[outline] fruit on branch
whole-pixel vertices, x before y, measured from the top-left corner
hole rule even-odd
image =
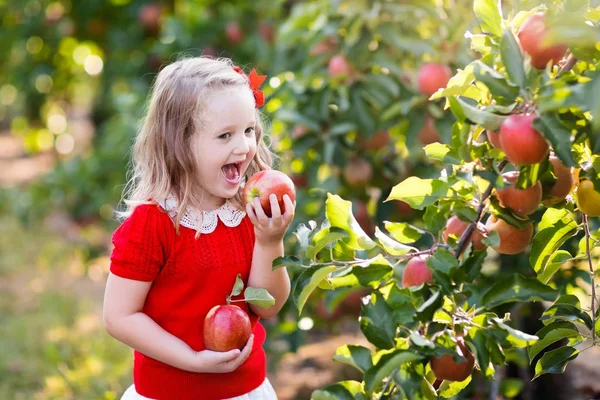
[[[527,248],[533,236],[533,224],[528,222],[524,229],[519,229],[498,218],[491,214],[485,225],[489,233],[490,232],[494,231],[498,233],[500,240],[499,245],[493,249],[502,254],[518,254]]]
[[[274,170],[265,170],[254,173],[246,183],[243,193],[243,198],[246,204],[249,203],[253,204],[254,197],[258,197],[261,205],[265,213],[268,217],[272,216],[271,204],[268,196],[273,193],[277,196],[277,199],[282,215],[285,211],[285,205],[283,197],[286,193],[294,203],[296,196],[295,188],[293,182],[285,173]]]
[[[275,35],[275,33],[272,25],[266,22],[260,24],[258,30],[260,35],[262,39],[269,43],[273,42]]]
[[[343,175],[349,186],[357,188],[366,186],[372,178],[373,170],[371,165],[365,158],[355,157],[350,159],[344,168]]]
[[[442,236],[444,243],[448,244],[448,239],[450,235],[455,235],[457,243],[463,233],[470,224],[461,220],[455,215],[448,219],[446,226],[443,232]],[[486,245],[482,241],[483,237],[481,233],[475,228],[470,237],[470,242],[472,242],[475,250],[482,250],[486,248]]]
[[[577,188],[576,195],[576,202],[579,210],[589,216],[596,217],[600,216],[600,194],[597,190],[596,192],[593,182],[589,180],[585,179],[580,181]]]
[[[206,316],[204,322],[204,331],[203,329],[205,347],[210,350],[223,352],[235,349],[242,349],[247,342],[251,334],[251,323],[248,314],[239,307],[235,305],[217,305],[210,310]]]
[[[430,255],[421,255],[412,258],[409,260],[404,269],[402,277],[402,287],[405,288],[413,286],[418,286],[427,283],[431,284],[433,281],[432,272],[426,264],[426,262]]]
[[[542,13],[535,13],[526,19],[520,27],[518,34],[519,41],[524,52],[530,55],[531,59],[531,65],[535,68],[540,69],[544,69],[550,61],[552,66],[556,65],[564,56],[569,47],[563,43],[548,44],[544,42],[548,39],[549,28],[546,21],[546,16]]]
[[[552,155],[549,159],[553,167],[554,174],[556,178],[556,181],[550,190],[547,197],[543,202],[544,205],[552,205],[560,202],[565,199],[574,187],[574,183],[573,168],[568,168],[562,163],[558,157]]]
[[[464,358],[460,361],[455,361],[453,355],[449,354],[445,354],[439,357],[435,356],[431,358],[430,365],[432,370],[436,378],[438,379],[450,381],[463,381],[469,377],[473,370],[475,362],[474,355],[462,337],[457,337],[457,353]]]
[[[422,65],[418,73],[418,87],[420,92],[426,96],[429,97],[435,93],[438,89],[445,88],[452,75],[450,67],[444,64],[436,63],[429,63]]]
[[[486,132],[488,140],[492,146],[500,150],[502,150],[502,146],[500,140],[500,136],[499,132],[496,132],[488,130]]]
[[[344,55],[339,54],[334,56],[330,59],[328,65],[328,69],[329,73],[332,78],[343,77],[347,77],[351,75],[353,71],[351,66],[348,62]]]
[[[310,50],[309,55],[311,56],[315,56],[329,52],[331,52],[335,50],[337,46],[337,39],[333,37],[327,37],[318,43]]]
[[[146,4],[140,8],[138,16],[138,20],[147,35],[151,35],[153,36],[158,34],[161,28],[162,22],[162,13],[161,6],[156,3],[150,3]]]
[[[240,43],[243,39],[244,33],[241,27],[237,21],[231,21],[226,25],[225,30],[225,34],[227,38],[232,44],[236,44]]]
[[[437,129],[435,125],[435,119],[429,115],[427,115],[424,123],[421,129],[418,134],[418,138],[420,143],[424,146],[433,143],[437,142],[441,142],[441,138]]]
[[[548,144],[545,139],[533,126],[533,122],[536,118],[536,114],[513,114],[505,119],[501,124],[500,133],[500,140],[501,146],[506,156],[511,163],[515,165],[528,165],[540,163],[546,158],[549,148]]]
[[[358,140],[358,144],[361,149],[368,150],[376,150],[381,149],[386,147],[390,144],[391,140],[390,135],[388,131],[379,131],[376,132],[368,138],[363,138],[359,136]]]
[[[509,183],[511,185],[503,189],[497,190],[496,195],[502,207],[509,208],[516,214],[523,217],[531,214],[536,211],[542,199],[542,187],[539,181],[532,186],[526,189],[519,189],[515,186],[519,176],[519,171],[512,171],[502,174],[505,183]]]

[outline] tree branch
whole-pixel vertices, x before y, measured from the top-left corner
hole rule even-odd
[[[493,185],[494,184],[490,183],[483,194],[479,205],[477,209],[477,214],[476,223],[470,223],[461,236],[458,243],[456,252],[455,253],[455,257],[458,258],[462,253],[467,245],[473,232],[475,228],[475,224],[478,223],[482,216],[483,210],[485,206],[485,202],[490,196],[493,190]],[[498,164],[498,168],[501,172],[509,161],[505,159]]]
[[[389,388],[390,387],[393,380],[393,377],[398,373],[399,369],[400,368],[395,368],[392,372],[388,380],[384,386],[380,395],[377,400],[381,400],[383,397],[385,393]]]

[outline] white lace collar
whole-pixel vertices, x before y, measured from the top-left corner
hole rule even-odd
[[[234,227],[238,226],[246,215],[244,211],[237,209],[228,199],[222,206],[217,209],[208,211],[203,211],[188,207],[180,219],[180,225],[193,229],[200,233],[205,234],[211,233],[216,229],[219,218],[227,227]],[[171,194],[164,200],[160,202],[161,207],[167,211],[173,220],[177,215],[178,200]]]

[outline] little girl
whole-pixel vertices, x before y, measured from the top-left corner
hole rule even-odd
[[[242,208],[241,191],[244,180],[256,172],[271,167],[271,155],[264,142],[259,110],[265,98],[258,88],[263,79],[253,71],[248,77],[229,60],[200,57],[180,60],[164,68],[157,76],[144,123],[136,139],[133,151],[133,174],[126,197],[127,210],[122,214],[127,218],[113,234],[114,246],[104,300],[104,323],[108,333],[134,349],[133,384],[121,399],[195,400],[230,399],[277,399],[276,395],[266,376],[265,353],[263,349],[266,334],[258,319],[275,316],[289,296],[290,284],[287,272],[282,268],[272,271],[272,261],[283,254],[283,237],[294,215],[295,203],[284,195],[285,213],[281,212],[276,197],[271,195],[272,217],[266,217],[258,199]],[[203,338],[204,317],[213,306],[225,303],[239,273],[247,287],[266,288],[276,301],[272,307],[265,309],[242,302],[236,303],[249,314],[252,325],[252,335],[243,349],[220,352],[205,350]]]

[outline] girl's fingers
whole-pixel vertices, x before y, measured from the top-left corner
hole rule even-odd
[[[275,220],[279,219],[281,216],[281,212],[277,198],[278,197],[274,194],[270,194],[269,196],[269,200],[271,205],[271,217],[274,221]]]
[[[287,223],[291,222],[294,216],[295,212],[295,202],[292,202],[291,198],[290,198],[287,194],[283,196],[283,200],[285,205],[285,209],[284,218]]]
[[[233,361],[239,357],[240,357],[241,353],[242,352],[238,349],[234,349],[226,352],[211,352],[213,353],[214,361],[218,364],[228,363]]]
[[[257,218],[260,223],[264,224],[268,223],[268,218],[265,213],[260,203],[260,200],[256,196],[253,201],[254,203],[254,209]]]

